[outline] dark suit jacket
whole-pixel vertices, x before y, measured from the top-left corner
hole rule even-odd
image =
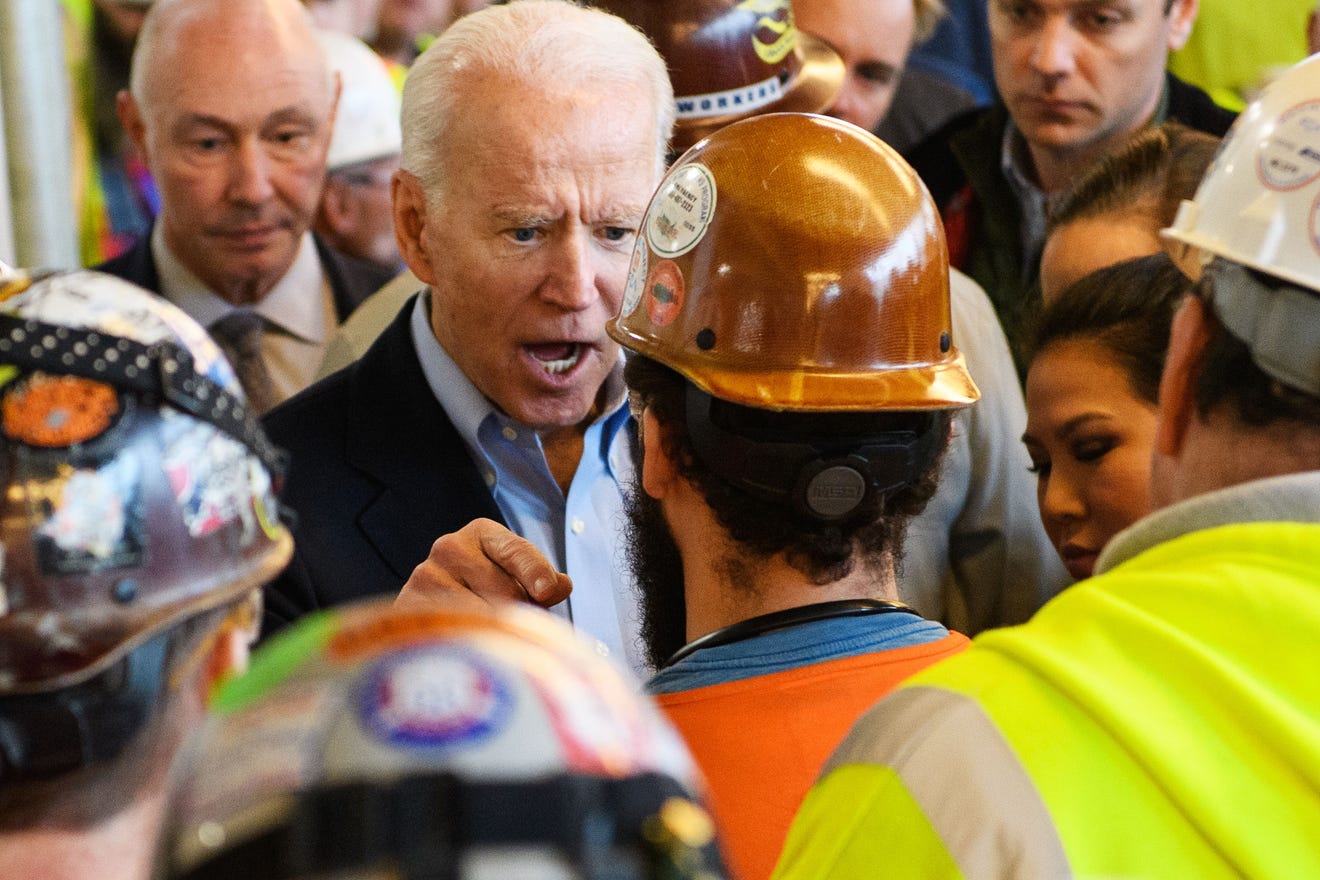
[[[426,382],[409,330],[414,297],[359,361],[319,382],[272,410],[263,421],[272,442],[289,451],[291,462],[281,500],[294,514],[295,557],[284,573],[266,588],[265,635],[310,611],[370,595],[396,593],[417,565],[426,559],[433,541],[481,516],[503,522],[502,515],[460,437]]]
[[[1021,204],[1000,167],[1002,137],[1010,116],[1003,103],[961,114],[905,155],[940,208],[945,228],[950,264],[972,276],[986,291],[1000,319],[1021,376],[1025,376],[1027,329],[1035,322],[1041,305],[1038,278],[1039,253],[1025,264]],[[1224,136],[1236,115],[1217,106],[1206,93],[1167,74],[1163,117],[1216,136]]]
[[[331,289],[338,319],[341,324],[363,300],[390,281],[393,276],[389,271],[373,264],[341,253],[333,249],[318,236],[313,234],[316,249]],[[151,228],[131,248],[119,256],[95,266],[94,270],[117,276],[155,293],[160,293],[159,274],[150,249]]]

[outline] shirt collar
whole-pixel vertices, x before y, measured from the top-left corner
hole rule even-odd
[[[304,233],[294,261],[276,285],[252,310],[291,335],[313,343],[322,344],[326,341],[323,288],[325,281],[312,234]],[[179,261],[164,241],[163,224],[158,223],[153,227],[150,245],[157,268],[162,294],[201,324],[208,328],[237,308],[216,294]]]
[[[430,325],[430,290],[426,287],[416,299],[411,318],[410,330],[425,378],[433,394],[443,407],[468,448],[475,454],[480,454],[479,429],[490,418],[502,424],[517,425],[515,421],[497,409],[492,402],[481,393],[438,341]],[[605,410],[595,421],[612,420],[602,440],[607,449],[614,432],[626,422],[626,389],[622,381],[622,360],[607,376],[604,387]],[[623,411],[624,417],[616,418]]]
[[[1154,547],[1191,532],[1224,525],[1254,522],[1317,522],[1320,509],[1320,470],[1257,480],[1228,487],[1187,499],[1152,513],[1110,540],[1098,558],[1094,573],[1100,574]]]
[[[1044,201],[1044,192],[1033,182],[1034,173],[1031,169],[1029,149],[1010,115],[1005,127],[1000,147],[1000,168],[1021,202],[1029,198]]]

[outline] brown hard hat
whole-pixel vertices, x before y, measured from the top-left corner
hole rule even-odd
[[[680,151],[728,123],[759,113],[788,111],[819,112],[831,106],[843,83],[846,68],[838,55],[822,40],[796,30],[790,0],[593,0],[593,4],[628,21],[648,36],[666,61],[675,94],[678,117],[673,146]]]
[[[626,347],[671,367],[709,394],[734,403],[771,410],[846,411],[946,409],[968,405],[980,397],[951,338],[947,251],[940,217],[924,184],[897,153],[865,130],[841,121],[808,114],[769,114],[730,124],[691,149],[670,169],[648,207],[633,255],[621,314],[608,324],[609,335]]]
[[[86,271],[37,276],[0,272],[0,566],[0,697],[60,690],[90,679],[156,635],[196,614],[246,598],[281,571],[292,555],[292,537],[277,517],[278,456],[245,406],[241,386],[207,332],[170,302],[112,276]]]

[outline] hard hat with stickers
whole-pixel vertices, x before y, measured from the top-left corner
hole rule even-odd
[[[952,339],[947,252],[938,210],[913,169],[879,139],[850,123],[809,114],[778,112],[731,123],[688,150],[666,174],[645,213],[633,254],[620,313],[606,327],[613,340],[685,377],[685,429],[697,457],[717,475],[753,496],[774,503],[788,501],[802,515],[817,522],[840,522],[874,509],[865,502],[917,481],[945,440],[938,412],[971,405],[980,396]]]
[[[1320,346],[1316,346],[1316,327],[1320,325],[1320,54],[1290,67],[1270,83],[1236,120],[1192,200],[1183,203],[1173,225],[1162,233],[1176,262],[1193,280],[1204,278],[1201,289],[1223,326],[1248,345],[1255,363],[1274,379],[1313,396],[1320,396]]]
[[[1236,120],[1192,200],[1184,201],[1172,226],[1162,232],[1181,268],[1194,278],[1213,257],[1221,257],[1314,290],[1320,290],[1320,54],[1290,67],[1270,83]]]
[[[946,409],[969,405],[979,397],[951,336],[947,254],[939,212],[914,170],[878,138],[846,122],[813,115],[784,113],[759,116],[732,124],[693,147],[670,168],[648,206],[635,247],[620,314],[607,326],[611,336],[623,345],[675,369],[704,391],[733,403],[774,410],[851,411]]]
[[[92,272],[31,274],[0,270],[0,459],[4,491],[0,532],[0,777],[59,773],[116,753],[161,695],[162,635],[187,617],[243,598],[278,573],[291,555],[291,537],[278,520],[274,492],[281,459],[245,411],[242,392],[228,364],[202,328],[166,301],[117,278]],[[52,734],[61,717],[69,721],[72,741]],[[98,740],[97,711],[115,720]],[[148,646],[156,660],[129,659]],[[58,693],[60,708],[43,700]]]
[[[591,4],[621,17],[648,36],[667,63],[675,95],[677,120],[672,146],[679,151],[729,123],[756,114],[787,111],[821,112],[834,102],[846,75],[841,57],[823,41],[796,28],[790,0],[591,0]]]
[[[220,691],[175,804],[160,856],[162,877],[245,879],[257,873],[270,880],[343,876],[495,878],[546,880],[601,878],[721,878],[710,819],[696,801],[697,773],[677,735],[633,683],[563,623],[538,609],[510,605],[487,617],[438,611],[404,611],[377,600],[328,610],[304,619],[257,652],[250,672]]]

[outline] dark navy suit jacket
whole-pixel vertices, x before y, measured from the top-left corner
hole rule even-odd
[[[416,566],[426,559],[433,541],[481,516],[503,523],[503,517],[461,438],[426,381],[409,331],[414,297],[360,360],[304,390],[267,414],[263,421],[271,440],[290,452],[290,465],[281,502],[293,511],[295,550],[290,567],[266,589],[265,636],[306,612],[376,594],[396,594]]]

